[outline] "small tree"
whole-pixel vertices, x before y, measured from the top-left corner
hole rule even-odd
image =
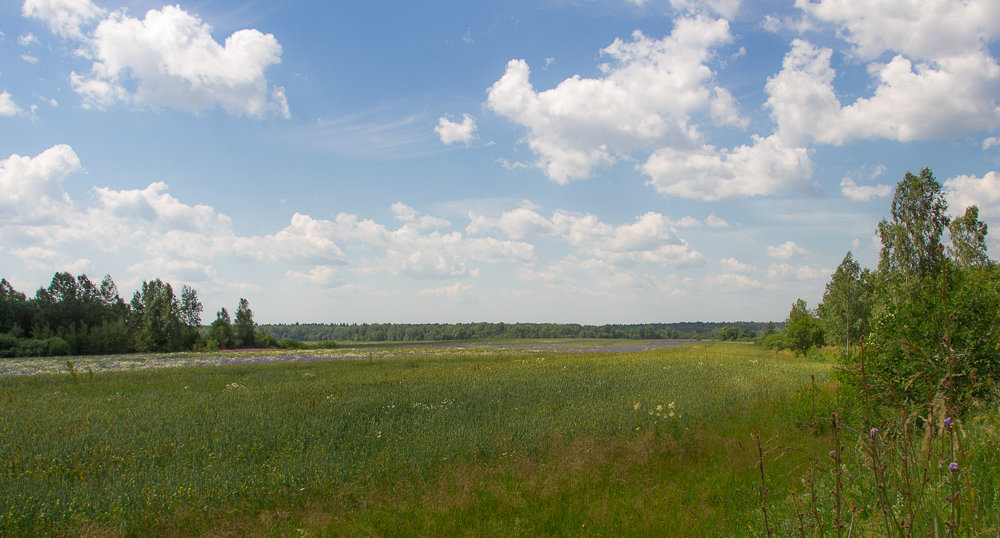
[[[253,320],[253,315],[248,302],[245,298],[241,298],[237,309],[233,326],[233,331],[237,346],[242,347],[252,347],[255,343],[255,324]]]
[[[223,307],[217,314],[217,318],[211,325],[208,338],[210,347],[213,343],[223,350],[234,347],[235,342],[232,323],[228,311]]]
[[[797,354],[805,354],[813,347],[821,346],[824,341],[822,325],[812,312],[807,309],[805,301],[799,299],[794,303],[787,320],[784,334],[786,343]]]

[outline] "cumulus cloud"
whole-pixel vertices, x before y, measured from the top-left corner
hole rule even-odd
[[[18,44],[24,47],[28,47],[33,45],[37,45],[39,42],[38,38],[30,32],[28,33],[19,35],[18,40]]]
[[[1000,137],[986,137],[982,142],[982,146],[983,152],[995,146],[1000,145]]]
[[[75,274],[83,273],[93,268],[92,261],[86,258],[77,258],[43,247],[35,246],[31,247],[10,249],[10,254],[21,260],[30,269],[48,272],[69,272]]]
[[[468,114],[463,114],[463,122],[457,123],[444,116],[440,117],[437,125],[434,130],[438,133],[442,142],[447,145],[457,142],[463,143],[467,146],[476,136],[477,125],[474,118]]]
[[[860,139],[884,139],[904,141],[946,138],[1000,128],[1000,109],[996,97],[1000,91],[1000,65],[984,45],[1000,33],[1000,25],[993,20],[1000,9],[995,2],[933,0],[909,7],[900,6],[898,2],[852,2],[824,0],[818,3],[799,1],[797,5],[819,21],[835,24],[844,38],[854,45],[854,53],[866,62],[873,89],[871,93],[844,105],[836,94],[833,84],[836,73],[831,65],[832,49],[816,46],[802,39],[794,40],[784,59],[781,71],[768,79],[766,88],[771,116],[778,126],[778,133],[787,144],[800,144],[809,141],[838,145]],[[889,61],[877,61],[889,53],[893,53]]]
[[[733,273],[723,273],[723,274],[707,277],[705,278],[705,282],[710,288],[736,291],[758,289],[762,288],[763,284],[758,280],[747,276],[743,274]]]
[[[892,187],[886,184],[872,185],[857,185],[855,181],[849,177],[844,177],[840,184],[842,194],[852,200],[858,202],[865,202],[877,198],[884,198],[892,194]]]
[[[38,19],[46,23],[51,31],[62,38],[84,39],[83,26],[104,16],[107,11],[88,0],[26,0],[22,6],[22,16]]]
[[[60,218],[71,206],[70,200],[62,187],[62,181],[69,175],[82,170],[82,166],[78,156],[69,145],[56,145],[33,157],[14,155],[0,161],[0,209],[3,209],[0,223],[28,223]]]
[[[721,228],[725,228],[729,226],[729,223],[724,219],[712,213],[705,220],[705,224],[710,228],[720,229]]]
[[[20,114],[24,112],[14,101],[10,93],[5,91],[0,93],[0,116],[12,116]]]
[[[650,179],[646,182],[661,194],[712,201],[772,194],[803,189],[812,173],[813,165],[806,148],[785,145],[777,136],[762,137],[754,135],[752,145],[742,145],[731,150],[720,150],[710,145],[705,145],[698,149],[678,149],[667,147],[654,152],[640,168]]]
[[[808,266],[793,266],[785,263],[779,264],[772,264],[768,267],[767,274],[769,278],[780,280],[808,280],[827,279],[832,272],[828,270],[824,269],[813,268]]]
[[[441,297],[453,300],[468,298],[474,289],[472,285],[456,282],[450,286],[435,288],[427,288],[419,291],[419,295]]]
[[[327,285],[334,281],[336,274],[336,268],[328,265],[319,265],[314,267],[307,273],[291,270],[286,273],[286,278],[293,280],[301,281],[317,285]]]
[[[252,29],[240,30],[227,37],[221,45],[211,35],[212,27],[176,5],[149,10],[142,19],[131,17],[123,10],[107,13],[88,0],[25,0],[23,15],[44,20],[55,34],[81,42],[80,54],[93,61],[89,72],[69,74],[72,86],[83,99],[84,106],[105,109],[117,103],[153,108],[167,107],[199,113],[219,106],[231,115],[260,117],[269,116],[290,117],[289,109],[283,86],[269,87],[265,74],[266,68],[280,63],[282,49],[275,36]],[[95,28],[84,31],[84,26],[101,18]]]
[[[600,78],[572,77],[561,82],[554,88],[539,92],[532,87],[527,61],[516,59],[510,61],[503,76],[488,89],[487,107],[528,129],[527,144],[538,157],[536,164],[552,180],[561,184],[590,176],[595,168],[608,165],[636,150],[648,150],[665,145],[684,147],[694,145],[701,135],[691,121],[692,115],[714,107],[716,120],[723,122],[739,121],[728,93],[711,85],[713,71],[706,65],[714,49],[732,40],[727,21],[699,16],[678,19],[670,35],[662,39],[652,39],[637,31],[629,42],[618,39],[601,52],[613,61],[602,66],[605,76]]]
[[[981,215],[995,219],[1000,217],[1000,173],[991,170],[982,177],[978,177],[970,175],[962,175],[946,180],[943,185],[946,192],[950,208],[956,213],[963,213],[966,207],[977,205],[981,211]]]
[[[734,258],[726,258],[720,260],[720,266],[729,273],[739,273],[754,272],[755,268],[747,264],[740,262]]]
[[[795,5],[810,16],[822,21],[836,25],[843,37],[853,44],[855,55],[868,60],[877,58],[886,51],[895,51],[913,58],[936,58],[961,54],[980,48],[982,44],[1000,35],[1000,5],[991,0],[967,0],[960,2],[949,0],[868,0],[864,1],[824,0],[796,0]]]
[[[794,257],[802,256],[808,253],[806,250],[800,247],[792,241],[787,241],[779,246],[767,246],[766,251],[767,255],[779,259],[788,259]]]
[[[523,207],[501,213],[499,218],[492,219],[473,213],[469,214],[470,222],[466,229],[469,234],[483,234],[499,229],[512,239],[546,236],[558,238],[574,247],[579,255],[591,259],[600,259],[613,264],[629,264],[644,263],[674,267],[701,264],[704,258],[684,240],[675,235],[677,225],[701,224],[688,216],[676,222],[659,213],[649,212],[636,218],[634,223],[615,226],[604,222],[592,214],[579,215],[560,210],[553,213],[551,218],[546,217],[531,208]]]

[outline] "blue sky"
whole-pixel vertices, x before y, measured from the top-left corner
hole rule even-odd
[[[196,287],[211,321],[217,309],[247,297],[259,322],[453,322],[472,321],[618,323],[784,319],[796,297],[815,306],[831,273],[849,249],[868,267],[877,263],[876,223],[887,215],[893,186],[907,172],[930,166],[945,187],[953,214],[975,203],[991,228],[1000,224],[1000,5],[992,0],[742,2],[738,0],[462,2],[240,2],[205,0],[167,4],[142,0],[28,0],[0,4],[0,274],[30,295],[57,271],[113,276],[125,299],[147,278]]]

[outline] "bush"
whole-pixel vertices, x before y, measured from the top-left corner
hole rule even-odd
[[[52,337],[43,341],[47,357],[48,356],[58,356],[69,355],[71,350],[70,345],[67,341],[59,337]]]
[[[254,336],[254,343],[255,347],[262,348],[279,348],[279,343],[275,337],[269,334],[257,332]]]
[[[304,349],[307,347],[303,343],[296,340],[289,339],[285,339],[278,342],[278,347],[281,349]]]
[[[763,349],[772,350],[781,350],[788,349],[787,343],[783,334],[777,333],[773,334],[769,334],[763,338],[760,344]]]

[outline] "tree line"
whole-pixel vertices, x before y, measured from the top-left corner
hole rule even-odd
[[[821,303],[811,311],[801,299],[793,305],[783,333],[771,337],[765,344],[788,347],[803,353],[823,343],[843,347],[845,359],[844,379],[887,403],[929,402],[934,398],[945,398],[952,406],[994,389],[1000,381],[1000,266],[987,255],[987,225],[979,219],[978,206],[967,207],[958,217],[950,218],[944,191],[930,169],[925,168],[918,174],[907,173],[895,188],[889,219],[881,219],[876,231],[882,244],[877,268],[863,268],[848,251],[826,287]]]
[[[201,315],[204,308],[195,289],[183,285],[178,296],[171,285],[159,279],[144,281],[128,303],[122,299],[113,280],[107,274],[97,285],[86,275],[74,276],[66,272],[56,272],[47,287],[39,288],[31,299],[16,289],[4,278],[0,278],[0,357],[111,354],[138,352],[167,352],[204,349],[209,350],[257,346],[260,340],[248,301],[241,298],[233,320],[225,308],[219,310],[215,321],[207,328],[202,327]],[[273,343],[273,339],[263,338],[263,344]]]
[[[337,341],[344,342],[433,341],[487,339],[553,338],[660,339],[707,339],[716,338],[720,331],[729,327],[738,331],[741,336],[756,335],[766,327],[766,323],[760,322],[717,323],[707,322],[693,322],[661,324],[617,324],[593,325],[546,323],[499,323],[480,322],[449,324],[436,323],[422,324],[375,323],[351,324],[320,324],[316,323],[272,324],[261,324],[258,330],[279,340],[293,340],[305,342]]]

